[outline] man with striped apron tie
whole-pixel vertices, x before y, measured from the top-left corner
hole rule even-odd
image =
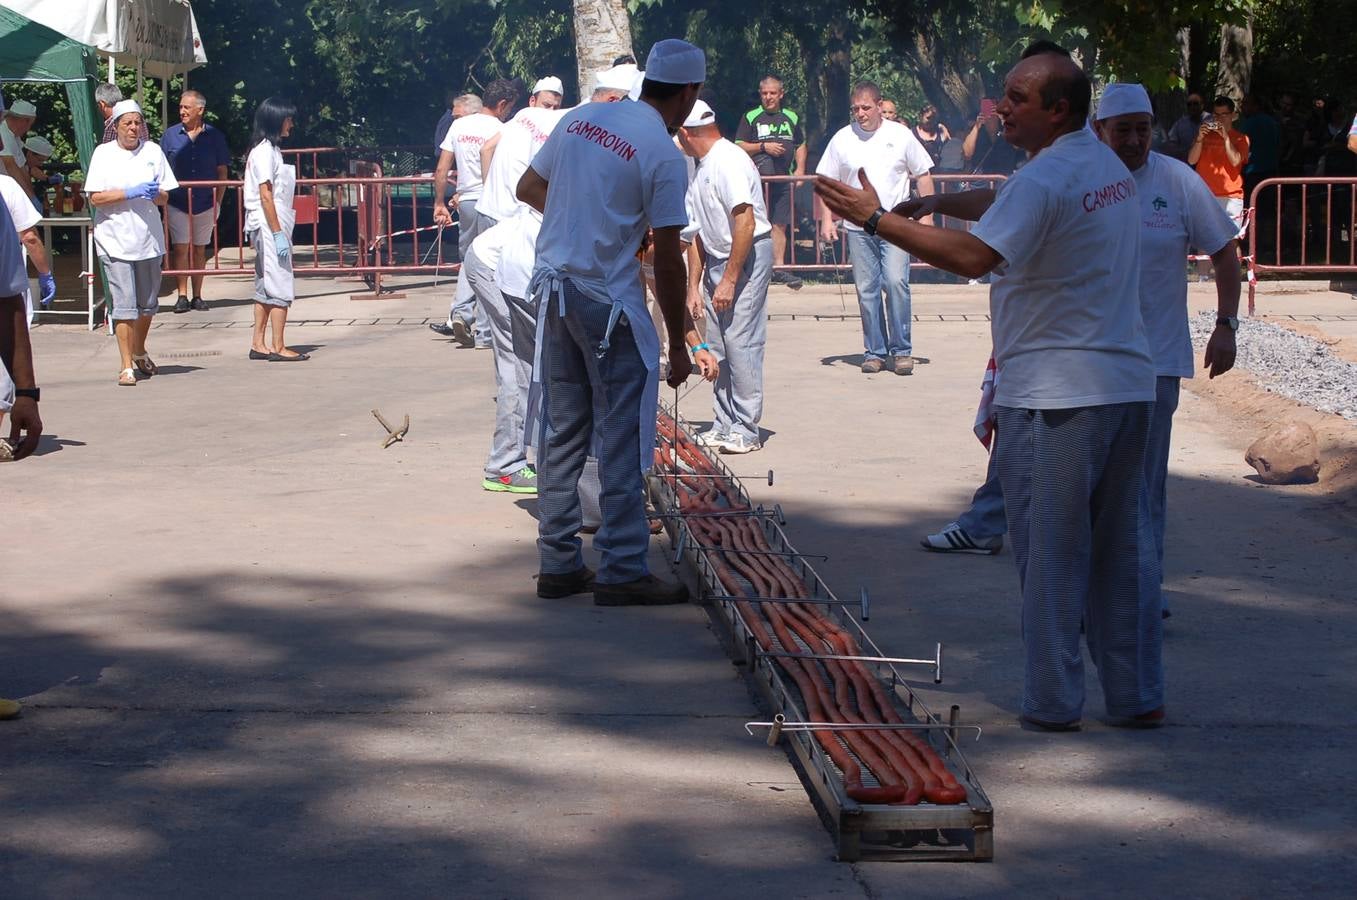
[[[685,602],[687,589],[651,576],[646,560],[649,543],[643,476],[653,461],[657,405],[659,341],[646,309],[638,253],[648,229],[653,229],[658,299],[669,335],[670,386],[680,386],[692,370],[684,339],[686,279],[679,236],[685,225],[686,164],[670,135],[689,114],[705,79],[705,56],[699,48],[679,40],[664,40],[651,48],[639,102],[587,103],[570,112],[555,129],[519,182],[517,196],[543,214],[531,291],[538,301],[537,353],[527,422],[537,429],[540,570],[537,593],[547,598],[592,591],[598,605],[651,605]],[[596,576],[582,561],[578,483],[597,430],[603,523],[593,541],[602,559]]]
[[[1065,732],[1080,728],[1084,699],[1081,624],[1102,685],[1106,710],[1113,724],[1146,727],[1164,722],[1160,575],[1144,484],[1144,462],[1156,391],[1155,370],[1141,315],[1139,291],[1140,213],[1136,180],[1119,158],[1086,127],[1092,91],[1088,78],[1064,50],[1044,41],[1030,48],[1008,77],[998,109],[1008,142],[1031,153],[1030,162],[1002,185],[972,233],[925,226],[881,209],[874,191],[820,178],[815,188],[830,209],[938,267],[973,278],[994,271],[991,297],[998,432],[996,460],[1022,595],[1022,634],[1026,659],[1021,720],[1026,727]]]

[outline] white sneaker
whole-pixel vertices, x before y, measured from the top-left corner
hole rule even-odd
[[[695,435],[694,440],[698,445],[706,447],[719,448],[725,445],[728,440],[728,436],[714,428],[712,428]]]
[[[761,445],[758,441],[747,438],[743,434],[727,435],[719,448],[721,453],[730,454],[744,454],[761,449]]]
[[[927,536],[919,542],[924,549],[936,552],[979,554],[993,555],[999,553],[1003,545],[1003,538],[999,536],[976,540],[957,524],[953,522],[944,527],[940,532]]]

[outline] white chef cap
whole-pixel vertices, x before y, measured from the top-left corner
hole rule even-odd
[[[142,109],[136,101],[131,99],[125,99],[114,105],[111,112],[111,117],[115,125],[122,115],[130,113],[142,114]]]
[[[8,114],[18,117],[23,117],[32,118],[37,116],[37,109],[35,105],[27,100],[20,99],[15,101],[8,109]]]
[[[633,64],[623,64],[598,72],[595,77],[594,89],[606,89],[630,92],[637,77],[637,67]]]
[[[667,39],[658,42],[652,46],[647,58],[644,76],[651,81],[674,84],[688,84],[705,82],[706,78],[705,54],[701,49],[685,41],[674,39]]]
[[[1099,102],[1095,119],[1100,121],[1122,115],[1143,113],[1153,116],[1153,111],[1149,96],[1143,85],[1136,83],[1127,83],[1115,82],[1107,85],[1103,92]]]
[[[536,94],[543,91],[548,91],[563,95],[564,93],[563,84],[560,78],[555,76],[547,76],[538,80],[532,89],[531,94]]]

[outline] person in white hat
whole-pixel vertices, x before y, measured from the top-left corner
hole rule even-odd
[[[991,302],[997,431],[994,452],[1021,589],[1025,672],[1021,721],[1028,728],[1060,732],[1080,729],[1086,691],[1079,630],[1096,665],[1107,715],[1117,725],[1155,728],[1166,721],[1162,657],[1163,629],[1159,571],[1147,507],[1145,459],[1156,397],[1156,366],[1141,314],[1141,240],[1144,214],[1139,185],[1123,160],[1088,129],[1091,83],[1067,51],[1043,40],[1028,48],[1008,76],[997,108],[1006,141],[1030,154],[1030,161],[995,192],[970,192],[920,202],[888,213],[867,181],[861,189],[820,177],[815,190],[832,211],[939,267],[973,279],[993,271]],[[979,220],[971,232],[922,226],[909,217],[934,212]]]
[[[143,118],[137,102],[123,99],[112,110],[116,131],[115,141],[97,146],[91,158],[84,189],[95,212],[94,240],[111,301],[109,315],[113,323],[121,359],[118,385],[135,386],[139,377],[153,377],[159,370],[147,353],[146,341],[158,304],[162,262],[165,252],[164,229],[158,208],[168,203],[168,192],[179,185],[159,145],[139,139]]]
[[[761,447],[759,424],[763,409],[763,364],[767,330],[766,317],[768,290],[772,275],[773,256],[771,232],[759,171],[747,153],[722,136],[711,107],[699,99],[677,134],[684,152],[699,162],[687,192],[688,227],[683,236],[696,241],[702,266],[689,272],[689,310],[694,319],[707,318],[706,338],[721,367],[714,389],[714,422],[710,429],[698,436],[698,441],[726,453],[747,453]]]
[[[563,100],[564,88],[561,79],[556,76],[546,76],[536,82],[529,97],[528,106],[554,110],[560,108]]]
[[[539,510],[539,597],[562,597],[592,590],[597,605],[685,603],[687,588],[655,579],[646,563],[649,540],[643,477],[652,464],[657,408],[658,337],[647,314],[638,258],[648,229],[653,231],[658,298],[670,338],[670,386],[680,386],[692,370],[686,343],[685,277],[680,234],[685,226],[686,163],[670,136],[689,115],[706,76],[705,54],[698,48],[680,40],[664,40],[650,50],[639,103],[588,103],[568,113],[519,181],[517,196],[543,215],[532,288],[539,305],[537,352],[528,422],[536,437]],[[597,576],[583,562],[578,484],[595,438],[602,486],[602,525],[593,543],[602,556]]]
[[[499,78],[487,86],[480,108],[454,121],[445,136],[434,178],[434,197],[444,197],[449,169],[456,169],[456,191],[448,204],[436,202],[433,213],[434,223],[446,227],[454,224],[450,209],[457,209],[458,244],[459,259],[464,259],[474,239],[495,224],[495,219],[480,213],[480,200],[483,190],[483,148],[499,131],[510,116],[521,92],[518,82]],[[484,312],[477,307],[473,293],[465,278],[459,277],[446,323],[431,323],[430,328],[439,334],[452,337],[461,346],[490,348],[489,327]]]
[[[0,125],[0,158],[3,162],[3,171],[16,181],[39,213],[43,213],[43,206],[34,189],[31,178],[28,174],[23,140],[35,122],[38,109],[28,100],[17,100],[6,109]]]

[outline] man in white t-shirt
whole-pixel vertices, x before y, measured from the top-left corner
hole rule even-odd
[[[1201,248],[1222,264],[1217,284],[1217,322],[1206,348],[1204,363],[1213,378],[1233,368],[1240,287],[1238,267],[1222,263],[1236,259],[1236,226],[1195,171],[1170,156],[1150,151],[1154,118],[1148,92],[1139,84],[1115,83],[1108,85],[1100,101],[1094,131],[1121,159],[1135,177],[1141,217],[1140,284],[1141,312],[1156,370],[1156,400],[1147,440],[1145,479],[1157,558],[1162,576],[1166,511],[1166,478],[1173,416],[1178,405],[1181,379],[1194,373],[1187,303],[1187,257],[1190,247]],[[970,509],[941,532],[924,538],[924,547],[940,552],[979,552],[1000,543],[1004,532],[1002,491],[995,465],[990,466],[985,485],[977,492]]]
[[[0,161],[3,165],[4,172],[16,181],[29,199],[30,204],[41,211],[41,203],[34,192],[32,180],[27,171],[26,157],[23,146],[24,138],[35,122],[37,111],[35,105],[26,100],[17,100],[5,110],[0,102],[3,116],[0,123]]]
[[[772,274],[772,228],[768,218],[760,176],[749,155],[720,134],[712,108],[699,99],[678,133],[684,152],[699,163],[686,195],[689,225],[684,234],[698,245],[702,265],[689,270],[689,310],[694,319],[708,317],[706,340],[721,366],[714,390],[714,421],[711,429],[699,435],[697,440],[724,453],[746,453],[761,448],[759,424],[763,408],[763,366],[767,329],[767,296]]]
[[[1031,162],[1002,185],[972,232],[927,227],[881,208],[876,192],[818,178],[816,188],[830,209],[898,244],[931,264],[972,278],[994,271],[991,306],[994,357],[998,367],[996,460],[1022,592],[1022,630],[1026,654],[1022,721],[1029,727],[1062,732],[1079,728],[1085,694],[1079,631],[1082,623],[1103,689],[1106,709],[1118,724],[1149,727],[1164,723],[1161,599],[1144,479],[1145,450],[1156,392],[1155,369],[1141,315],[1139,283],[1141,219],[1136,180],[1121,160],[1086,127],[1091,91],[1087,77],[1065,52],[1046,42],[1033,46],[1008,75],[998,110],[1008,142],[1032,154]],[[952,214],[948,199],[938,199],[929,210]]]
[[[51,304],[56,292],[56,283],[51,267],[50,257],[37,228],[42,217],[32,205],[17,183],[7,175],[0,174],[0,198],[7,209],[22,246],[34,263],[41,291],[38,304],[45,309]],[[29,323],[33,320],[34,311],[30,292],[26,281],[24,295]]]
[[[646,308],[638,257],[648,230],[653,231],[657,289],[670,340],[670,385],[681,386],[693,368],[685,347],[685,279],[679,232],[685,227],[686,164],[668,134],[688,117],[705,77],[705,57],[700,49],[680,40],[664,40],[651,47],[638,102],[588,103],[569,113],[551,135],[518,184],[518,197],[543,214],[532,290],[539,301],[538,352],[528,423],[536,430],[540,556],[539,597],[560,597],[591,590],[598,605],[649,605],[685,602],[686,587],[662,582],[649,573],[646,559],[649,542],[643,476],[653,461],[657,400],[658,338]],[[583,561],[579,531],[582,523],[577,487],[593,441],[598,440],[603,522],[593,544],[602,554],[597,579]]]
[[[875,83],[863,81],[855,86],[852,96],[853,123],[837,132],[827,145],[815,173],[859,187],[859,170],[864,170],[888,207],[910,197],[911,179],[916,182],[919,195],[928,196],[934,193],[931,157],[906,125],[883,119],[880,89]],[[909,283],[910,259],[907,252],[850,222],[843,223],[860,307],[864,341],[864,360],[860,370],[870,375],[889,367],[897,375],[913,374],[911,296]],[[820,240],[833,244],[838,243],[838,225],[817,201]]]
[[[457,119],[449,129],[440,150],[440,158],[435,170],[434,197],[441,198],[446,190],[448,170],[455,167],[457,174],[457,190],[449,204],[458,211],[458,242],[459,258],[463,258],[477,236],[495,223],[479,213],[478,206],[483,187],[481,152],[483,145],[497,134],[510,114],[519,96],[519,88],[511,80],[499,79],[488,85],[480,107]],[[473,294],[465,278],[459,277],[447,323],[429,326],[436,332],[453,337],[462,345],[488,348],[490,344],[489,331],[483,313],[477,310]],[[433,216],[435,224],[447,227],[454,223],[447,204],[435,202]],[[473,110],[476,104],[468,97],[465,108]]]

